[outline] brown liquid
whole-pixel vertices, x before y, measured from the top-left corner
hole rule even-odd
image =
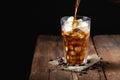
[[[68,32],[69,35],[65,35],[67,34],[63,31],[62,32],[64,43],[65,56],[66,56],[67,63],[74,64],[82,64],[88,49],[87,50],[88,42],[88,38],[89,34],[84,33],[84,32],[77,28],[75,29],[71,32]]]
[[[74,15],[74,19],[72,25],[72,29],[76,28],[75,27],[74,25],[76,21],[76,17],[79,5],[80,4],[80,0],[76,0],[75,8]]]

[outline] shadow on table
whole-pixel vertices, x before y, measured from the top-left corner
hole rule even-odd
[[[120,68],[120,63],[114,62],[109,62],[109,64],[107,64],[104,66],[105,70],[118,70],[119,72]]]

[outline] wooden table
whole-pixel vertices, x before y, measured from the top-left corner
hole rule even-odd
[[[49,64],[48,63],[50,59],[57,59],[55,58],[59,56],[62,57],[63,55],[63,46],[62,37],[60,36],[51,36],[39,35],[36,42],[36,46],[33,58],[32,66],[30,75],[29,79],[32,80],[120,80],[120,36],[119,34],[117,35],[97,35],[90,39],[89,52],[89,54],[95,54],[103,58],[103,62],[104,61],[110,62],[108,63],[110,64],[104,67],[105,68],[101,67],[101,71],[95,70],[89,70],[87,74],[83,74],[82,76],[77,73],[73,72],[69,72],[61,70],[55,69],[55,67]]]

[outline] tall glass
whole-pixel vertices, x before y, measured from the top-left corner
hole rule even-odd
[[[73,18],[75,17],[71,16],[65,16],[63,17],[62,17],[60,21],[61,25],[61,32],[63,39],[63,44],[64,52],[65,62],[71,64],[82,64],[86,63],[86,59],[88,54],[88,48],[90,33],[90,29],[91,19],[89,17],[85,16],[77,16],[76,18],[76,22],[75,20],[73,25]]]

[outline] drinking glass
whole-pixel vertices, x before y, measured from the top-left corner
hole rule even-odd
[[[61,33],[63,40],[63,44],[64,52],[65,62],[71,64],[78,64],[80,65],[86,63],[87,60],[86,59],[88,55],[88,48],[90,33],[90,29],[91,19],[89,17],[85,16],[78,16],[77,14],[76,20],[75,20],[73,24],[74,17],[72,16],[64,16],[60,19],[61,29]]]

